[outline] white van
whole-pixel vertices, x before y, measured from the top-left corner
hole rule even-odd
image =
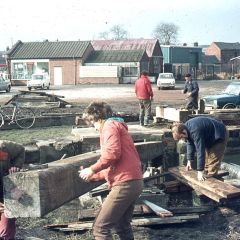
[[[45,73],[39,74],[33,74],[31,79],[27,81],[27,87],[30,92],[32,88],[37,89],[37,88],[44,89],[49,89],[50,87],[50,82],[49,75]]]
[[[175,87],[175,79],[173,75],[173,73],[160,73],[157,80],[157,86],[159,91],[162,88],[170,88],[174,89]]]

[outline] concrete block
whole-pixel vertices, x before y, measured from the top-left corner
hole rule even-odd
[[[36,144],[39,149],[40,160],[39,161],[41,164],[50,162],[61,159],[63,156],[68,157],[77,155],[81,153],[82,153],[82,142],[77,138],[72,137],[68,137],[68,138],[55,139],[44,141],[38,141]]]
[[[166,107],[168,108],[164,108],[164,119],[165,119],[177,122],[184,122],[188,120],[188,116],[192,113],[191,112],[187,110],[180,110],[173,108],[172,108]]]

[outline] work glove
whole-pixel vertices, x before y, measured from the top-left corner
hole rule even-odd
[[[205,181],[205,177],[203,175],[204,171],[197,171],[197,177],[199,181]]]
[[[86,181],[90,181],[88,180],[93,176],[94,172],[90,167],[89,168],[81,169],[79,172],[79,177]]]
[[[186,167],[186,171],[188,171],[192,170],[191,163],[190,159],[189,161],[188,159]]]

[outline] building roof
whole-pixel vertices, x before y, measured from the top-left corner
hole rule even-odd
[[[140,49],[146,50],[147,55],[150,57],[153,55],[154,49],[157,43],[158,45],[159,43],[157,39],[130,39],[128,40],[96,40],[91,42],[95,50],[142,50]]]
[[[86,60],[85,62],[88,63],[102,63],[121,62],[140,62],[144,55],[145,54],[146,54],[145,50],[135,50],[131,51],[127,50],[110,50],[102,51],[104,50],[100,50],[98,51],[93,51],[90,55]]]
[[[219,42],[214,42],[215,46],[216,44],[218,48],[222,50],[234,50],[239,49],[240,51],[240,43],[238,42],[233,43]]]
[[[11,59],[40,59],[73,58],[82,58],[88,46],[91,45],[90,41],[61,41],[51,42],[47,41],[41,42],[24,42],[18,41],[7,53]]]

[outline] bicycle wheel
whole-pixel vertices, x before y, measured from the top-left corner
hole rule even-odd
[[[35,121],[35,114],[33,110],[29,108],[19,108],[16,113],[15,117],[15,121],[18,126],[23,129],[27,129],[32,127]]]
[[[4,118],[1,112],[0,113],[0,126],[1,128],[4,124]]]

